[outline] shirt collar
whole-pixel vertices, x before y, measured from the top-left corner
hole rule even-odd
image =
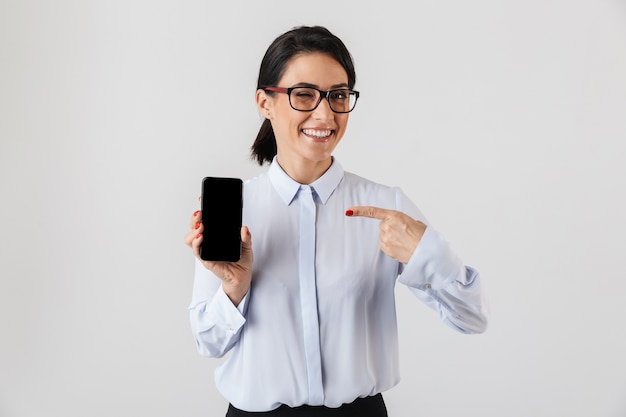
[[[277,162],[275,156],[269,168],[268,174],[270,181],[275,189],[278,193],[285,204],[290,205],[302,185],[295,181],[286,174]],[[344,170],[337,160],[333,157],[332,163],[330,167],[320,178],[310,185],[313,188],[323,204],[325,204],[343,178]]]

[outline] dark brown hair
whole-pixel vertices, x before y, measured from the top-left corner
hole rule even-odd
[[[343,42],[324,27],[318,26],[300,26],[289,31],[276,38],[266,51],[260,66],[257,89],[268,87],[275,87],[283,75],[288,62],[295,56],[300,54],[321,52],[328,55],[335,59],[347,72],[349,89],[353,89],[356,81],[356,75],[351,55]],[[265,119],[251,148],[251,157],[261,165],[267,162],[271,162],[277,152],[276,139],[270,121]]]

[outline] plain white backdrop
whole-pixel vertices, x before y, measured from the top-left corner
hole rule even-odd
[[[354,56],[361,97],[336,156],[345,169],[386,184],[401,186],[467,263],[481,271],[491,302],[492,324],[485,335],[467,336],[451,331],[401,285],[397,289],[403,381],[385,395],[391,416],[625,417],[626,413],[626,244],[626,3],[617,0],[435,1],[314,1],[219,2],[194,0],[132,0],[84,1],[0,0],[0,417],[67,416],[224,416],[226,404],[213,385],[213,370],[221,361],[198,357],[186,315],[192,288],[193,258],[183,242],[191,213],[198,208],[201,178],[209,174],[248,178],[264,170],[249,161],[249,148],[262,121],[254,106],[257,70],[266,48],[277,35],[299,24],[323,24],[343,39]]]

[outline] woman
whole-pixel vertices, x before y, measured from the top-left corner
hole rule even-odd
[[[199,211],[193,215],[186,243],[192,248],[197,260],[190,319],[200,354],[218,358],[230,352],[228,360],[216,370],[216,386],[230,403],[227,416],[271,415],[282,416],[387,416],[381,393],[399,382],[398,345],[394,295],[396,281],[408,286],[416,296],[438,312],[442,322],[463,333],[480,333],[486,329],[486,315],[478,272],[462,264],[439,233],[429,226],[424,216],[400,189],[377,184],[345,171],[331,155],[346,131],[349,114],[354,108],[360,93],[353,90],[356,78],[352,58],[341,40],[322,27],[298,27],[278,37],[269,47],[261,63],[256,95],[258,110],[265,119],[251,152],[260,164],[271,163],[266,173],[245,182],[241,258],[237,263],[206,262],[198,257],[204,231]]]

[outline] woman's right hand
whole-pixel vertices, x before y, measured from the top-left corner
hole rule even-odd
[[[222,280],[222,288],[236,307],[239,304],[249,290],[251,283],[253,257],[251,235],[247,226],[241,227],[241,234],[242,246],[241,257],[238,262],[228,262],[208,261],[200,259],[200,248],[203,238],[204,227],[202,221],[202,215],[201,211],[196,211],[192,216],[190,224],[190,231],[185,237],[185,242],[187,246],[191,247],[193,252],[196,257],[205,267]]]

